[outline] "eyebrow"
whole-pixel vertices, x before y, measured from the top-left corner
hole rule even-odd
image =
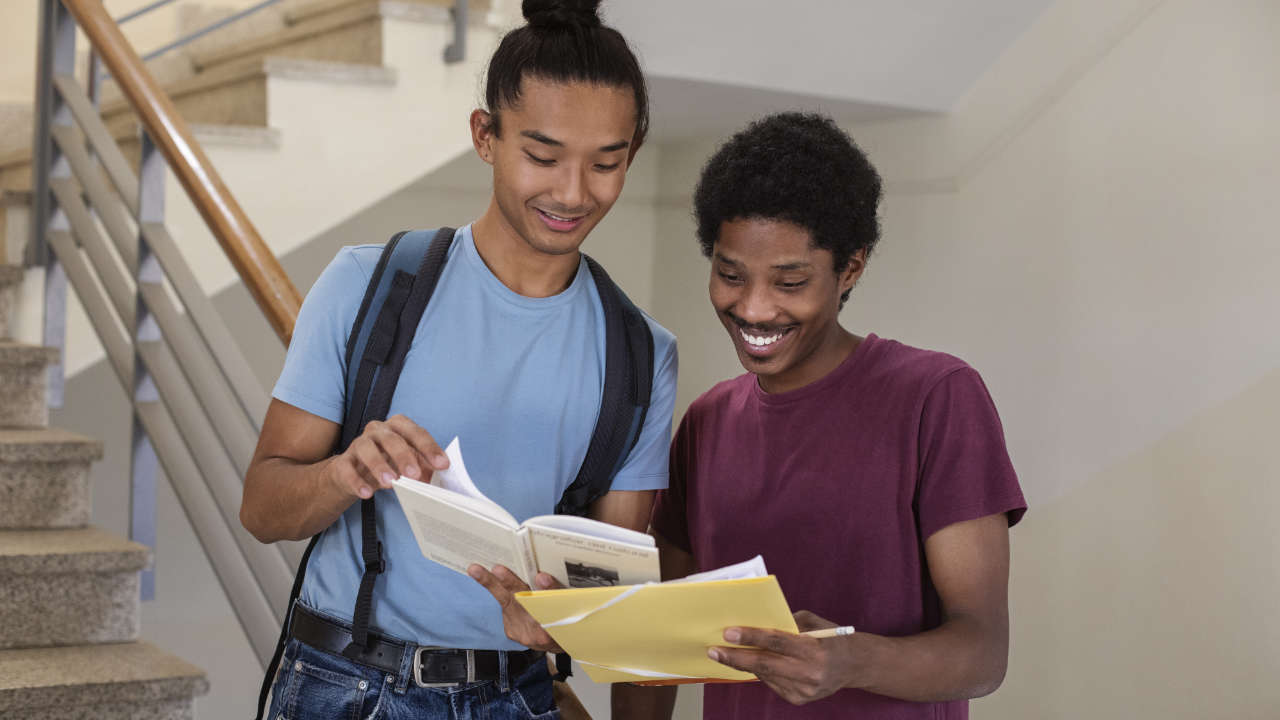
[[[782,271],[804,270],[812,267],[812,263],[803,261],[795,261],[787,263],[774,265],[770,269]],[[743,265],[740,261],[732,259],[718,252],[713,255],[716,260],[729,265],[739,266]]]
[[[521,135],[537,142],[554,147],[564,147],[564,143],[535,130],[521,131]],[[599,148],[599,152],[614,152],[628,148],[631,142],[627,140],[621,140],[619,141]]]

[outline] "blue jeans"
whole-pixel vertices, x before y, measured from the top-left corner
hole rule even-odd
[[[498,679],[444,688],[421,688],[412,679],[413,645],[408,646],[398,672],[390,673],[359,664],[290,639],[283,654],[279,671],[273,685],[269,720],[558,720],[560,715],[554,704],[549,668],[545,662],[537,662],[518,677],[509,678],[506,671],[505,654]]]

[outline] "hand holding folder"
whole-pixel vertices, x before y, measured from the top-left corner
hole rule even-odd
[[[751,563],[751,577],[733,577],[742,567],[728,568],[728,572],[704,574],[681,581],[629,586],[516,593],[517,600],[585,670],[595,682],[661,681],[665,682],[748,681],[755,677],[709,659],[707,648],[726,645],[722,635],[725,627],[742,626],[775,629],[795,633],[798,629],[775,577],[764,576],[762,560]]]

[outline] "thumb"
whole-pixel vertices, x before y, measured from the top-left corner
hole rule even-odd
[[[561,589],[563,587],[556,578],[546,573],[538,573],[535,578],[535,583],[539,589]]]
[[[834,627],[838,627],[838,624],[825,619],[807,610],[803,610],[798,612],[794,613],[793,617],[800,631],[804,632],[821,629]]]

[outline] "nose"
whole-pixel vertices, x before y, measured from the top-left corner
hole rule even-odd
[[[749,324],[756,325],[767,324],[776,317],[776,308],[770,296],[768,283],[750,282],[744,287],[741,295],[733,310],[734,314],[740,319]]]
[[[569,212],[584,210],[587,203],[587,183],[584,175],[586,169],[571,163],[564,163],[563,171],[553,191],[552,196],[556,203],[560,205],[562,210]]]

